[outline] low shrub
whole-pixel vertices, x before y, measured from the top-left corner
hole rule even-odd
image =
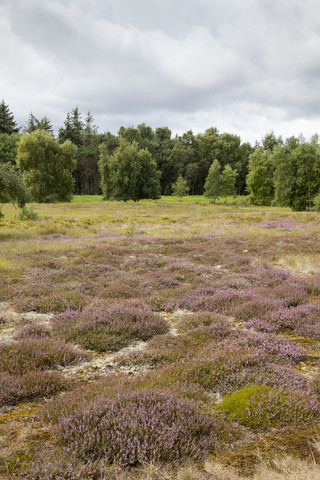
[[[0,405],[17,403],[22,400],[28,400],[40,397],[46,397],[68,389],[75,384],[57,372],[39,371],[33,371],[20,375],[13,375],[3,372],[0,373]]]
[[[311,424],[319,419],[320,411],[320,405],[316,397],[310,394],[306,396],[306,392],[288,392],[260,385],[249,385],[224,397],[217,408],[228,414],[232,419],[248,427],[255,428],[282,427],[292,425],[300,425]]]
[[[223,435],[228,435],[226,424],[218,415],[207,416],[191,403],[186,400],[180,400],[164,392],[151,391],[142,391],[123,395],[113,399],[107,399],[90,409],[80,410],[72,415],[60,418],[57,426],[58,432],[68,451],[76,454],[79,459],[93,461],[104,458],[111,463],[115,462],[126,467],[154,461],[165,462],[175,462],[184,457],[190,457],[196,459],[203,458],[215,445]]]
[[[0,344],[0,372],[5,372],[12,375],[23,375],[25,372],[37,370],[45,370],[54,368],[58,366],[63,366],[80,363],[84,360],[86,356],[73,346],[61,340],[52,339],[30,338],[25,338],[14,343],[6,344]]]
[[[20,339],[32,337],[41,338],[47,338],[51,336],[50,328],[46,326],[38,323],[30,323],[26,325],[17,330],[14,335],[14,338],[18,340]]]
[[[319,322],[320,312],[320,306],[313,303],[307,303],[296,307],[286,308],[270,313],[262,318],[255,318],[248,322],[247,326],[252,327],[259,331],[272,332],[284,332],[291,331],[298,335],[304,335],[316,339],[320,339],[320,326]]]
[[[116,351],[128,345],[133,341],[140,340],[147,340],[155,335],[168,332],[168,324],[161,318],[149,311],[144,309],[116,304],[109,305],[106,301],[101,300],[97,300],[84,309],[82,313],[77,314],[71,311],[56,316],[52,319],[53,331],[57,334],[86,348],[101,352],[108,351]]]

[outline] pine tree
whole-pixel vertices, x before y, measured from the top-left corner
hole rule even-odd
[[[3,99],[0,105],[0,133],[5,133],[10,135],[16,133],[18,133],[19,129],[17,126],[16,122],[14,121],[14,117],[12,112],[10,112],[9,107],[7,104],[6,105]]]

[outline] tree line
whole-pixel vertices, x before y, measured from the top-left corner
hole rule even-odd
[[[320,154],[319,139],[316,134],[308,143],[303,137],[292,137],[285,140],[270,133],[253,146],[246,142],[242,142],[239,136],[228,133],[219,133],[216,127],[209,128],[203,133],[194,135],[191,130],[175,137],[167,126],[155,128],[143,124],[127,127],[121,126],[116,135],[110,132],[100,133],[90,112],[83,117],[77,106],[69,114],[55,137],[50,120],[45,116],[39,119],[31,113],[26,125],[22,129],[18,128],[9,106],[2,100],[0,107],[0,202],[11,200],[22,204],[28,199],[39,202],[70,201],[73,194],[103,194],[105,199],[138,200],[142,198],[158,198],[162,195],[183,194],[199,195],[203,194],[214,200],[232,195],[250,195],[251,203],[267,205],[273,203],[290,206],[293,210],[304,210],[316,207],[320,191]]]

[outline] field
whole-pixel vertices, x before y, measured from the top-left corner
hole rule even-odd
[[[100,197],[75,197],[71,204],[33,205],[39,219],[21,221],[14,206],[3,205],[0,223],[0,478],[32,480],[74,479],[87,480],[161,480],[312,479],[320,478],[320,215],[312,212],[296,213],[284,208],[250,206],[240,197],[216,204],[202,197],[164,197],[160,200],[133,202],[103,202]]]

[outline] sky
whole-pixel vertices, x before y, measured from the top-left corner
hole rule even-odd
[[[9,106],[19,126],[25,125],[31,112],[39,119],[46,115],[57,130],[64,123],[67,113],[77,106],[84,116],[90,110],[100,131],[118,132],[119,127],[146,123],[154,128],[166,125],[177,135],[190,130],[200,134],[210,127],[216,127],[220,133],[226,132],[239,135],[243,141],[256,142],[271,130],[285,138],[302,133],[307,139],[320,130],[320,0],[0,0],[0,96]]]

